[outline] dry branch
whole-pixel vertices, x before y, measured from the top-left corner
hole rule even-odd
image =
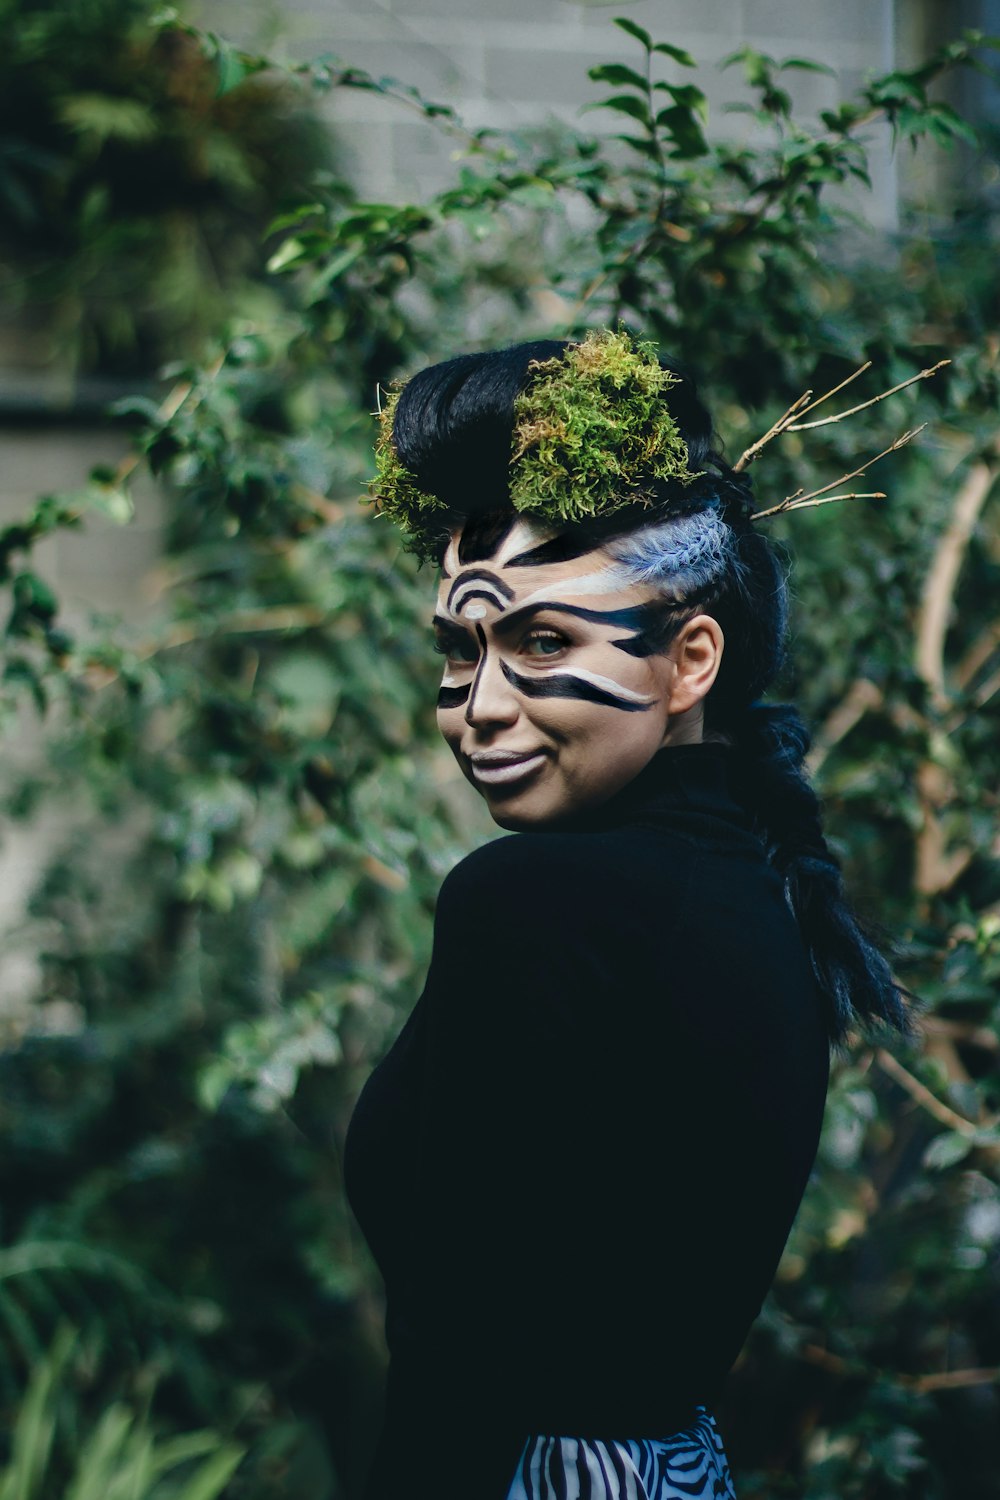
[[[911,1073],[889,1052],[881,1048],[876,1051],[876,1060],[881,1068],[901,1086],[923,1108],[943,1125],[952,1130],[967,1137],[975,1137],[982,1131],[994,1128],[1000,1121],[1000,1116],[978,1123],[969,1120],[949,1107]]]
[[[184,380],[175,385],[157,408],[156,421],[161,424],[169,423],[197,388],[194,381]],[[126,455],[117,466],[110,488],[116,489],[124,483],[145,459],[145,454],[137,450]],[[208,394],[207,387],[219,376],[227,357],[227,352],[223,350],[203,374],[198,397],[194,404],[195,408]]]
[[[946,359],[938,362],[935,366],[925,369],[870,399],[835,415],[807,422],[801,420],[838,393],[871,367],[871,361],[867,361],[844,380],[813,401],[811,389],[798,398],[762,437],[748,447],[734,466],[736,472],[742,472],[768,443],[785,432],[799,432],[837,423],[873,406],[913,384],[931,377],[951,361]],[[873,498],[852,496],[843,498]]]
[[[955,604],[955,594],[964,559],[983,508],[1000,470],[1000,440],[996,440],[988,451],[971,467],[954,499],[950,521],[938,541],[923,588],[916,633],[915,664],[918,674],[927,686],[932,710],[941,716],[948,709],[950,701],[946,682],[945,645],[949,621]],[[953,798],[952,778],[936,760],[926,758],[917,772],[917,791],[924,819],[915,844],[915,878],[918,893],[927,900],[947,890],[968,866],[973,857],[972,849],[949,850],[942,816]],[[977,696],[983,704],[1000,683],[1000,678],[984,684]],[[950,728],[956,723],[954,712],[949,719]]]
[[[1000,443],[994,443],[992,449],[972,466],[955,497],[951,519],[939,541],[925,581],[918,621],[915,665],[920,676],[929,686],[933,705],[940,711],[947,706],[944,659],[944,644],[958,577],[979,516],[1000,470]]]
[[[815,776],[831,750],[846,737],[866,713],[883,705],[884,695],[881,689],[868,678],[858,678],[841,701],[829,714],[817,732],[812,750],[807,759],[807,768],[811,776]]]
[[[133,658],[140,661],[149,660],[162,652],[222,636],[319,629],[329,618],[329,611],[318,606],[297,604],[242,611],[214,619],[177,622],[159,637],[140,644],[134,649]],[[93,687],[106,688],[119,679],[122,672],[102,662],[87,661],[85,665],[85,676]]]
[[[921,1027],[925,1034],[932,1037],[940,1036],[954,1042],[961,1042],[985,1051],[1000,1052],[1000,1036],[987,1026],[929,1014],[921,1019]]]
[[[755,512],[751,518],[756,521],[776,514],[817,504],[831,503],[837,500],[857,498],[885,498],[883,491],[866,495],[854,493],[830,495],[830,491],[845,483],[862,476],[879,460],[903,447],[923,431],[926,423],[919,427],[906,431],[884,450],[870,459],[853,471],[841,475],[836,479],[808,493],[798,492],[786,498],[777,505],[766,510]]]
[[[784,431],[799,432],[833,424],[846,419],[870,407],[915,383],[930,378],[942,368],[952,362],[944,358],[934,366],[923,370],[867,401],[846,410],[833,416],[806,422],[798,421],[786,427]],[[823,396],[800,414],[804,416],[822,403],[827,397]],[[852,380],[870,366],[870,361],[848,379]],[[846,381],[827,395],[834,394],[850,381]]]
[[[917,1392],[924,1393],[937,1390],[952,1389],[1000,1382],[1000,1367],[996,1368],[972,1368],[927,1374],[922,1376],[901,1376],[902,1382]]]
[[[968,688],[976,674],[985,666],[992,656],[1000,647],[1000,620],[996,620],[973,642],[954,669],[954,677],[959,687],[964,690]]]
[[[793,403],[762,437],[746,449],[733,467],[735,472],[742,472],[768,442],[785,430],[787,424],[795,414],[800,414],[804,408],[809,409],[807,404],[812,394],[811,390],[807,390]]]
[[[872,1378],[876,1373],[883,1378],[894,1381],[910,1390],[921,1393],[1000,1382],[1000,1368],[974,1367],[950,1371],[932,1372],[918,1375],[875,1369],[856,1359],[847,1359],[815,1344],[806,1344],[800,1347],[799,1354],[806,1361],[837,1375],[848,1378],[860,1376]]]

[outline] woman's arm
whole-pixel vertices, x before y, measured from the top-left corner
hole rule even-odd
[[[607,1295],[601,1277],[614,1276],[621,1249],[611,1238],[626,1232],[609,1172],[629,1130],[630,1016],[636,1003],[628,956],[649,942],[626,898],[608,901],[614,878],[605,855],[597,865],[588,841],[523,835],[497,841],[463,862],[444,883],[437,910],[433,958],[422,1002],[426,1050],[419,1127],[417,1195],[408,1300],[416,1320],[394,1346],[390,1408],[396,1433],[406,1427],[410,1457],[422,1469],[443,1437],[450,1465],[476,1464],[476,1500],[503,1499],[525,1439],[579,1409],[582,1395],[593,1389],[597,1408],[614,1372],[599,1363]],[[627,1305],[628,1287],[613,1291]]]

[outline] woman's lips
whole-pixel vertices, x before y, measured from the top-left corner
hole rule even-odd
[[[531,752],[521,756],[505,756],[501,758],[486,758],[470,757],[471,770],[475,780],[487,785],[506,784],[519,780],[529,775],[541,765],[545,758],[545,752]]]

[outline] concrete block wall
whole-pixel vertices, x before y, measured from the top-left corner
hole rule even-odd
[[[89,516],[81,529],[58,533],[42,542],[34,553],[34,566],[57,591],[62,607],[62,617],[70,630],[86,634],[93,612],[141,624],[155,606],[155,569],[162,554],[163,505],[158,488],[148,479],[133,485],[136,515],[125,527],[100,516]],[[27,516],[40,495],[72,492],[84,487],[90,470],[98,465],[115,466],[128,452],[127,441],[121,432],[68,425],[6,427],[0,431],[0,526]]]
[[[697,82],[709,100],[711,130],[731,137],[748,128],[745,115],[727,113],[724,106],[745,98],[738,68],[722,71],[719,63],[746,42],[778,58],[797,56],[818,60],[836,70],[838,77],[799,73],[785,75],[798,109],[808,116],[852,92],[867,71],[892,68],[898,51],[894,0],[662,0],[499,0],[487,9],[480,0],[272,0],[250,7],[242,0],[197,0],[197,18],[234,41],[298,61],[329,52],[378,76],[392,76],[419,89],[428,99],[453,106],[469,128],[513,129],[540,125],[552,117],[591,131],[616,129],[615,116],[580,111],[603,94],[587,77],[588,68],[605,61],[636,62],[638,46],[612,24],[616,15],[628,15],[659,39],[688,49],[700,64],[695,75],[662,58],[664,78]],[[402,107],[361,92],[337,90],[326,105],[344,150],[345,166],[365,197],[395,201],[417,198],[449,181],[453,142]],[[896,222],[898,183],[885,131],[873,131],[874,190],[855,205],[877,227],[891,227]]]
[[[156,572],[162,557],[163,507],[161,493],[148,479],[135,484],[136,516],[123,528],[102,517],[89,518],[81,530],[58,533],[38,545],[31,564],[55,589],[61,604],[61,621],[76,635],[85,636],[95,613],[125,621],[135,628],[137,645],[155,604]],[[26,822],[4,820],[0,839],[0,1043],[18,1038],[29,1021],[34,1029],[74,1029],[79,1022],[72,1008],[57,1000],[37,1011],[34,1003],[39,977],[37,933],[23,922],[27,905],[54,843],[65,833],[70,812],[64,804],[35,814]],[[64,425],[11,425],[0,429],[0,527],[27,516],[40,495],[79,490],[95,465],[117,465],[128,449],[121,433],[68,423]],[[4,776],[32,765],[45,730],[34,710],[26,704],[16,728],[8,730],[3,743]]]

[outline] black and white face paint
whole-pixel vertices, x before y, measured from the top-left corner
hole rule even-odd
[[[563,537],[518,518],[499,537],[454,535],[444,559],[434,625],[438,649],[448,658],[438,700],[438,724],[467,777],[485,797],[498,824],[518,829],[555,821],[601,803],[630,781],[668,740],[674,663],[664,651],[673,614],[661,591],[635,582],[635,571],[618,562],[604,548],[574,552]]]

